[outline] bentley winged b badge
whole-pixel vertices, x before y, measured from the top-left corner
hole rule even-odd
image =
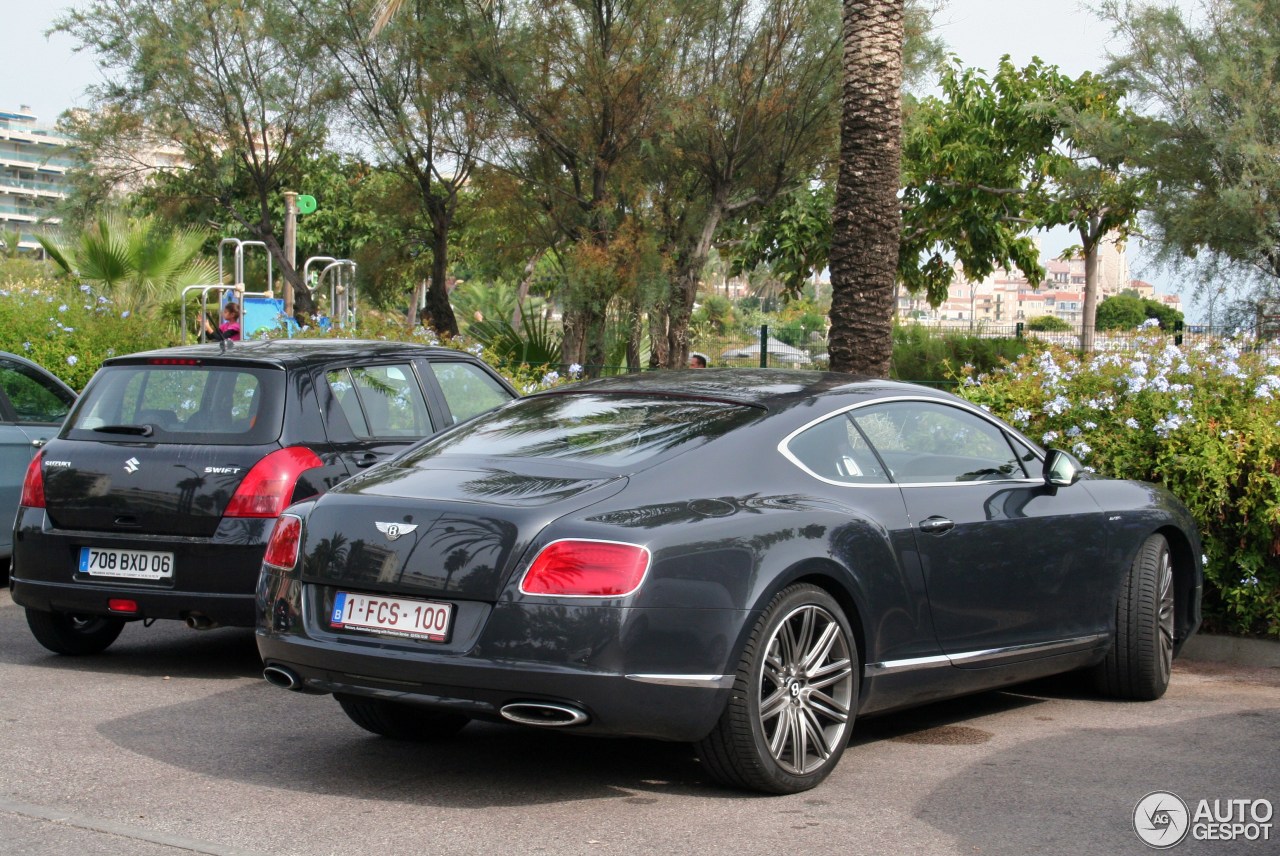
[[[376,528],[386,536],[389,541],[394,541],[403,535],[411,533],[418,528],[418,524],[391,523],[375,521]]]

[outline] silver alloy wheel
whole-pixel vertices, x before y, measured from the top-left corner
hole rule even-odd
[[[1171,555],[1166,548],[1161,552],[1157,569],[1157,586],[1159,594],[1158,621],[1159,667],[1161,671],[1161,678],[1166,684],[1170,676],[1174,642],[1174,612],[1175,604]]]
[[[768,641],[759,684],[759,713],[762,729],[771,755],[782,769],[794,775],[807,775],[825,764],[846,738],[849,725],[854,683],[849,640],[832,614],[819,605],[807,604],[796,608],[781,621]]]

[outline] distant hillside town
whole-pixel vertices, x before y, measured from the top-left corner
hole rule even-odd
[[[1055,317],[1077,328],[1082,322],[1086,276],[1084,258],[1076,257],[1069,260],[1045,260],[1046,276],[1038,288],[1033,286],[1020,271],[999,270],[982,281],[974,282],[958,276],[950,288],[948,297],[938,308],[931,307],[923,297],[900,292],[897,303],[898,319],[945,327],[961,328],[1014,325],[1044,316]],[[1151,283],[1131,278],[1123,246],[1111,240],[1099,248],[1100,261],[1099,300],[1128,291],[1141,298],[1155,300],[1174,310],[1183,311],[1182,300],[1177,294],[1159,294]]]

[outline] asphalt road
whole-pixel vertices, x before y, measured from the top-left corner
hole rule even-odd
[[[610,853],[717,854],[1134,854],[1150,852],[1130,826],[1135,803],[1152,790],[1170,790],[1187,801],[1264,798],[1280,806],[1280,670],[1238,670],[1179,663],[1167,697],[1156,703],[1116,703],[1096,699],[1075,680],[1042,682],[859,723],[839,769],[817,790],[790,797],[764,797],[723,790],[709,784],[687,747],[653,742],[593,739],[475,722],[447,744],[405,745],[367,735],[347,720],[332,699],[286,693],[262,682],[251,631],[223,629],[198,634],[174,623],[132,625],[103,656],[77,659],[49,655],[30,637],[22,612],[0,591],[0,854],[333,854]],[[1172,853],[1275,854],[1279,815],[1270,842],[1185,841]]]

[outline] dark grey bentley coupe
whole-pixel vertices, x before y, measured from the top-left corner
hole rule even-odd
[[[374,733],[401,739],[442,738],[476,717],[591,733],[693,741],[709,774],[726,784],[777,793],[801,792],[826,778],[844,750],[856,715],[869,715],[1076,669],[1088,669],[1105,695],[1155,700],[1168,685],[1172,657],[1199,625],[1202,572],[1198,531],[1183,504],[1157,485],[1092,478],[1065,452],[1043,451],[1010,427],[954,396],[907,384],[809,372],[710,370],[629,376],[570,386],[517,401],[456,427],[310,501],[292,507],[276,522],[258,589],[258,642],[270,683],[297,691],[333,694],[352,721]]]

